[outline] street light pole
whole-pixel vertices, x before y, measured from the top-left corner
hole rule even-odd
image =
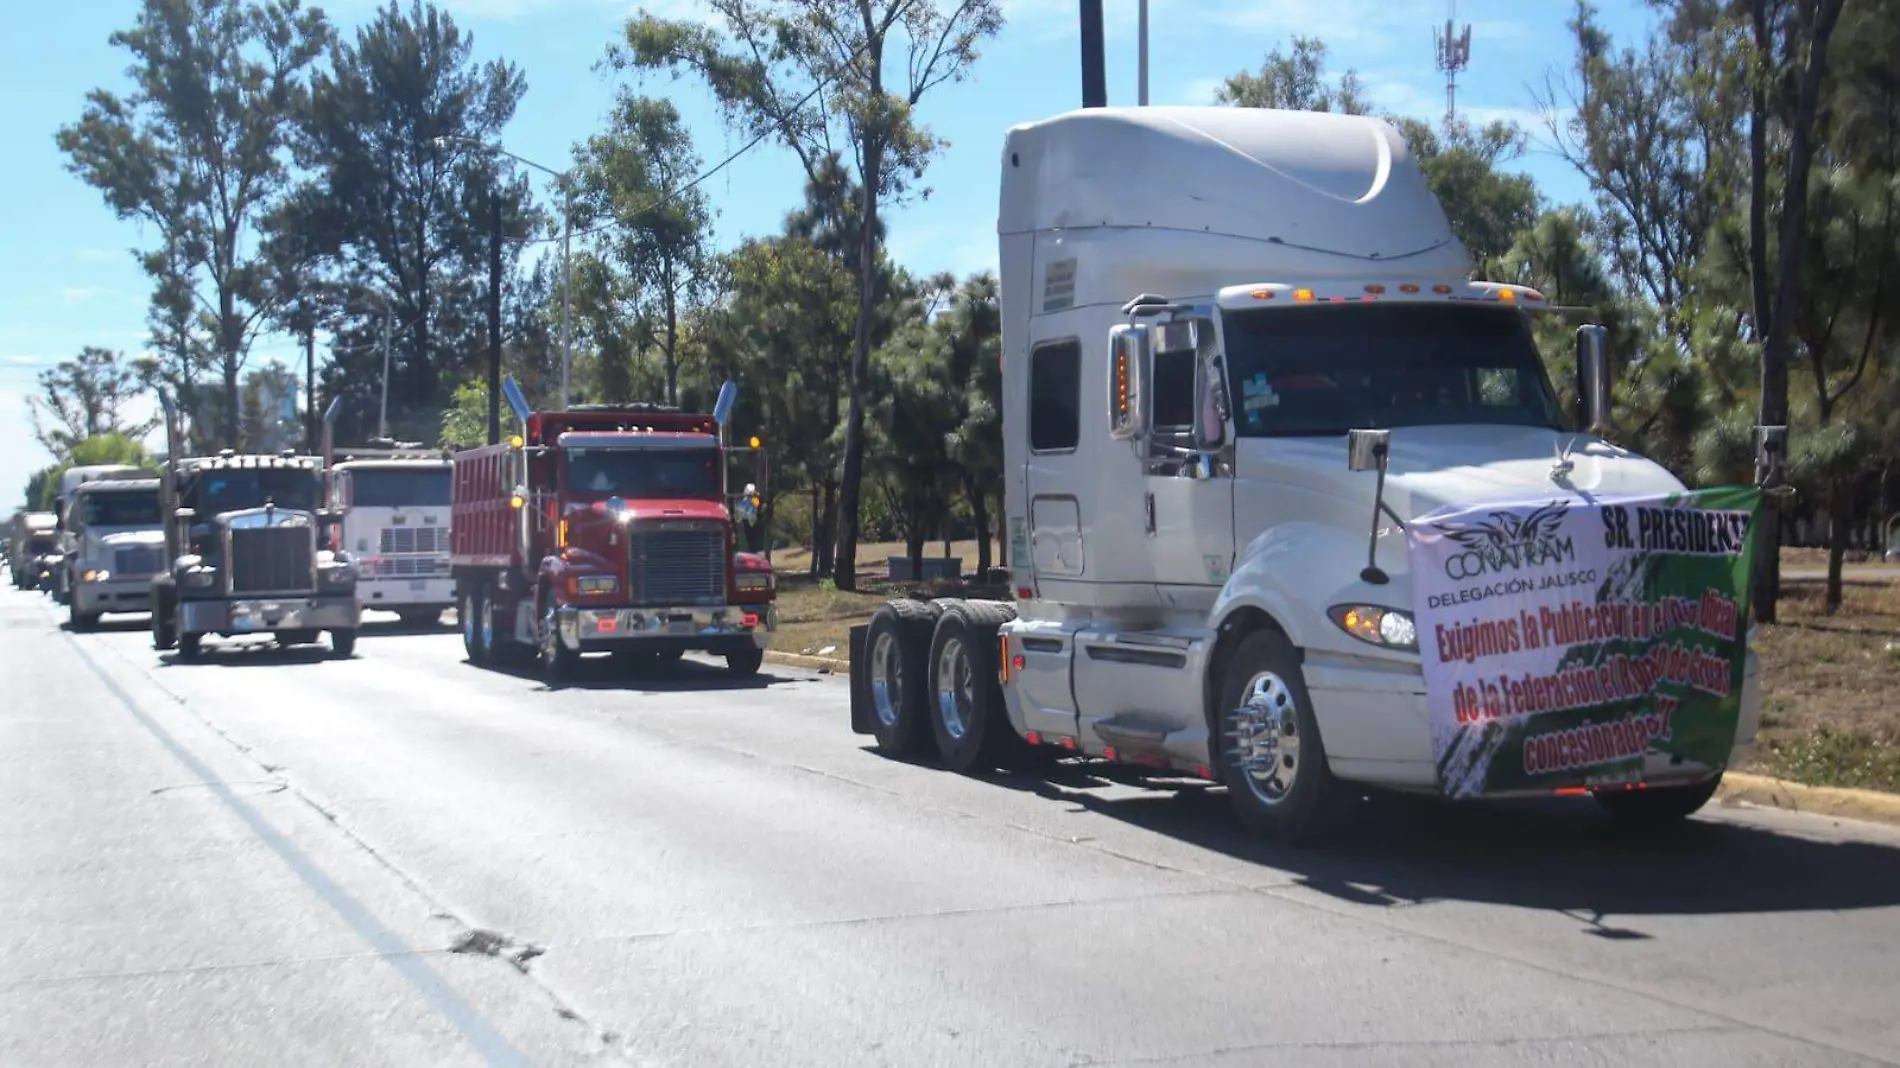
[[[387,415],[390,369],[390,310],[385,302],[381,328],[382,379],[378,439],[388,438]]]

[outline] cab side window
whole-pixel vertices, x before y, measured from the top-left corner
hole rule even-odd
[[[1080,381],[1081,347],[1077,338],[1041,344],[1031,351],[1029,395],[1031,449],[1035,452],[1074,450],[1079,441]]]

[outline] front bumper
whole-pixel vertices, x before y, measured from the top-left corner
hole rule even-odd
[[[179,605],[179,631],[228,635],[300,630],[352,630],[360,625],[360,608],[355,596],[347,595],[203,600],[184,600]]]
[[[117,578],[102,582],[81,582],[71,589],[72,606],[79,615],[94,615],[112,612],[149,612],[151,605],[150,588],[151,576],[142,576],[131,578]]]
[[[1332,772],[1341,778],[1399,790],[1434,792],[1440,791],[1429,711],[1422,673],[1414,666],[1336,654],[1309,652],[1303,671]],[[1755,748],[1762,702],[1760,660],[1751,649],[1746,655],[1736,734],[1726,767],[1738,767]],[[1702,781],[1709,775],[1706,766],[1677,764],[1670,756],[1652,752],[1645,762],[1643,779],[1656,786]]]
[[[433,608],[446,609],[454,606],[456,602],[454,580],[446,575],[439,578],[359,577],[356,588],[358,600],[364,608],[393,610],[399,608]]]
[[[776,607],[772,604],[708,607],[646,608],[562,606],[557,612],[558,633],[563,646],[574,651],[594,651],[636,647],[655,651],[680,650],[702,650],[719,653],[768,648],[776,626]]]

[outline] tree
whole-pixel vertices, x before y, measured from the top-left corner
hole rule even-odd
[[[138,440],[158,425],[156,417],[134,422],[128,416],[125,408],[148,389],[148,375],[116,351],[88,345],[75,357],[37,375],[41,396],[27,399],[37,440],[57,458],[69,457],[78,443],[103,435],[117,435]]]
[[[780,0],[766,5],[739,0],[708,0],[724,25],[725,34],[701,24],[665,20],[643,13],[628,22],[625,47],[610,52],[608,61],[619,68],[689,70],[706,80],[730,124],[761,139],[774,137],[798,156],[809,178],[816,179],[823,161],[848,155],[854,165],[862,199],[857,309],[841,478],[838,550],[833,577],[840,589],[855,589],[855,561],[864,455],[864,406],[873,331],[880,295],[877,289],[879,210],[884,201],[900,199],[922,175],[939,142],[911,117],[924,96],[939,85],[962,78],[976,58],[978,44],[1001,28],[999,0],[961,0],[948,10],[936,0]]]
[[[280,198],[288,181],[286,138],[305,97],[304,71],[320,54],[329,32],[321,11],[302,9],[296,0],[143,0],[136,26],[109,39],[132,55],[133,94],[124,99],[102,88],[90,92],[79,123],[59,129],[57,140],[71,171],[99,190],[118,217],[148,223],[160,237],[166,273],[154,280],[186,287],[214,318],[213,350],[223,379],[225,439],[236,442],[240,374],[251,344],[274,302],[253,234]]]
[[[1216,103],[1229,106],[1344,113],[1354,115],[1371,114],[1371,107],[1364,97],[1364,88],[1355,71],[1349,70],[1341,76],[1336,86],[1328,86],[1324,69],[1328,49],[1323,40],[1296,34],[1292,40],[1292,53],[1284,54],[1277,47],[1267,55],[1258,73],[1241,72],[1228,77],[1216,91]]]
[[[1001,311],[997,277],[985,273],[970,277],[957,290],[951,308],[934,322],[943,338],[950,381],[956,389],[952,423],[944,432],[945,453],[956,467],[976,530],[978,574],[986,577],[991,565],[992,516],[1002,514],[1001,490],[1004,472],[1001,417]]]
[[[313,173],[274,222],[281,241],[303,241],[309,258],[324,263],[338,281],[330,317],[342,320],[340,362],[330,378],[347,387],[352,416],[368,420],[381,379],[379,335],[385,313],[391,317],[391,410],[426,420],[438,403],[442,385],[483,367],[487,265],[492,241],[492,196],[501,196],[504,237],[519,240],[538,224],[526,182],[511,162],[485,148],[511,120],[527,88],[519,69],[502,60],[481,64],[473,56],[473,38],[431,2],[390,0],[351,40],[337,40],[329,50],[329,69],[315,76],[297,140],[298,160]]]
[[[576,148],[576,179],[583,220],[611,219],[615,225],[601,244],[633,284],[620,287],[638,319],[655,325],[649,329],[664,358],[664,402],[678,404],[678,344],[681,311],[705,296],[711,265],[711,212],[704,193],[689,186],[701,162],[672,102],[635,95],[622,89],[612,113],[609,129]]]

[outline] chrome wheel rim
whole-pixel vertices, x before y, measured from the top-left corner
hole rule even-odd
[[[477,624],[481,638],[481,648],[485,650],[491,650],[495,647],[493,641],[494,633],[492,607],[483,599],[470,598],[476,606]]]
[[[1240,707],[1230,713],[1229,739],[1232,759],[1253,795],[1266,806],[1282,803],[1296,785],[1300,768],[1301,742],[1297,704],[1286,682],[1273,672],[1260,672],[1252,677],[1243,692]]]
[[[959,638],[948,638],[938,656],[936,676],[937,680],[938,713],[945,731],[952,739],[961,740],[967,731],[974,702],[974,672],[963,641]]]
[[[875,712],[880,723],[887,728],[894,726],[898,720],[897,699],[903,683],[901,663],[897,653],[897,638],[890,630],[879,633],[873,644],[870,660],[870,686]]]
[[[459,599],[458,608],[465,644],[472,648],[475,644],[477,625],[472,608],[472,598],[465,594]]]
[[[551,602],[543,613],[541,621],[540,634],[541,655],[545,664],[552,665],[556,663],[558,655],[558,633],[555,607]]]

